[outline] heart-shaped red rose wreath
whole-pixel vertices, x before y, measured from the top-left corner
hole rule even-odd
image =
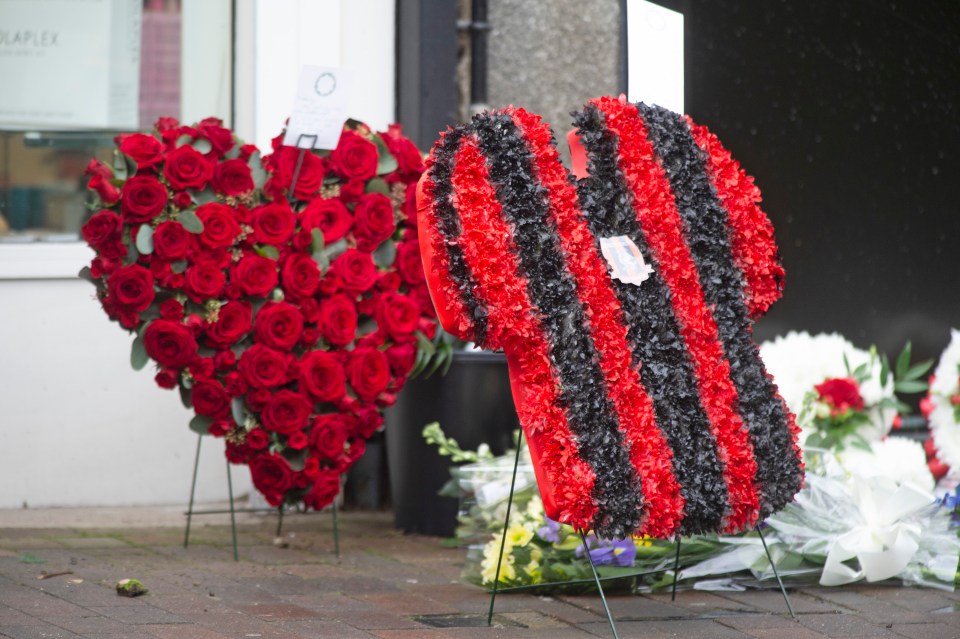
[[[119,135],[113,167],[92,160],[87,170],[97,202],[81,233],[97,255],[81,275],[94,283],[106,314],[136,335],[130,361],[138,370],[154,359],[158,386],[179,389],[184,403],[196,413],[190,428],[224,438],[229,461],[249,464],[254,484],[271,505],[301,502],[318,510],[331,502],[339,491],[340,477],[363,453],[366,440],[383,424],[382,412],[427,352],[437,326],[424,279],[416,232],[415,185],[423,170],[422,155],[397,126],[377,135],[361,122],[348,121],[336,150],[318,153],[282,146],[282,134],[273,140],[273,152],[262,159],[254,146],[245,144],[213,117],[190,127],[162,117],[151,134]]]

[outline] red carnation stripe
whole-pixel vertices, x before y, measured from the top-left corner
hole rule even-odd
[[[755,525],[759,508],[759,494],[756,484],[757,465],[747,429],[734,408],[739,402],[719,337],[718,327],[707,306],[690,250],[684,239],[682,222],[664,169],[658,163],[641,118],[635,106],[612,98],[602,98],[592,102],[606,114],[607,128],[619,138],[619,164],[633,196],[634,209],[654,254],[663,280],[674,294],[671,300],[687,350],[691,357],[699,383],[701,400],[717,442],[718,454],[724,465],[724,478],[727,485],[731,510],[724,518],[724,531],[739,531]]]
[[[504,220],[502,209],[490,180],[485,160],[474,138],[466,138],[458,150],[452,180],[458,212],[464,228],[488,230],[474,235],[463,247],[465,262],[478,280],[475,293],[479,301],[488,309],[490,340],[502,343],[511,365],[511,383],[520,422],[524,430],[532,456],[541,461],[535,467],[546,514],[553,519],[584,529],[591,527],[597,507],[589,497],[593,492],[595,477],[592,469],[578,453],[566,415],[559,403],[559,375],[550,364],[549,349],[544,327],[534,314],[525,278],[519,275],[515,241],[511,230]]]
[[[731,247],[735,262],[746,278],[745,299],[750,317],[755,319],[765,314],[769,307],[781,297],[785,273],[780,261],[772,224],[758,204],[761,200],[761,194],[752,177],[746,173],[714,134],[704,126],[695,124],[688,116],[686,121],[697,145],[708,155],[707,172],[728,217],[731,228]]]
[[[555,148],[551,143],[552,132],[538,117],[521,109],[509,111],[533,154],[535,173],[547,191],[551,215],[557,227],[565,260],[576,282],[577,293],[590,319],[591,336],[600,356],[600,367],[630,454],[631,462],[640,477],[643,493],[649,505],[649,510],[637,533],[668,539],[675,534],[683,518],[684,503],[679,484],[672,470],[672,453],[666,438],[657,425],[652,401],[631,361],[631,348],[628,342],[626,321],[596,244],[579,208],[576,191],[568,180]]]

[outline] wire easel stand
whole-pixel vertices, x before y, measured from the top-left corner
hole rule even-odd
[[[792,619],[798,620],[790,599],[781,579],[762,532],[760,523],[758,522],[755,529],[758,534],[763,546],[765,552],[777,581],[780,590]],[[681,541],[679,535],[676,539],[676,553],[673,573],[674,577],[672,587],[671,601],[675,601],[677,584],[679,576],[679,565]]]
[[[489,627],[492,622],[495,601],[498,590],[499,579],[502,563],[513,500],[523,435],[522,429],[517,439],[515,460],[501,542],[496,571],[493,584],[487,622]],[[604,610],[614,638],[619,639],[614,620],[608,605],[601,582],[588,547],[584,531],[579,529],[585,555],[590,565],[596,587],[597,587]]]
[[[276,508],[236,508],[233,495],[231,466],[228,459],[226,463],[229,509],[219,509],[194,510],[195,498],[195,493],[203,435],[198,435],[188,508],[185,513],[186,519],[184,542],[184,549],[189,546],[192,519],[194,515],[230,514],[233,557],[235,561],[239,561],[236,521],[236,513],[277,513],[278,518],[275,536],[280,538],[285,512],[283,505]],[[337,502],[335,498],[331,505],[332,519],[332,529],[334,541],[334,550],[338,563],[341,557],[340,551]],[[306,510],[301,514],[307,514]]]
[[[288,194],[288,201],[293,204],[295,188],[301,170],[304,157],[307,151],[313,148],[317,141],[319,135],[313,134],[300,134],[297,141],[297,146],[299,152]],[[312,140],[310,147],[302,147],[301,144],[305,140]]]

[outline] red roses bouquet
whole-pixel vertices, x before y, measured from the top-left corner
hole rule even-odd
[[[432,347],[436,324],[424,279],[416,234],[415,185],[423,169],[422,156],[396,125],[377,135],[361,122],[348,121],[337,148],[331,152],[305,152],[281,145],[282,134],[273,141],[272,153],[263,158],[212,117],[190,127],[162,117],[152,134],[119,135],[112,167],[92,160],[87,169],[90,189],[96,193],[95,211],[81,232],[97,255],[81,275],[93,282],[106,314],[135,334],[131,362],[138,370],[154,359],[158,386],[179,389],[185,405],[195,411],[191,429],[225,438],[229,460],[250,465],[253,483],[272,505],[301,502],[317,510],[330,503],[339,491],[340,477],[363,453],[366,440],[382,425],[382,412]]]

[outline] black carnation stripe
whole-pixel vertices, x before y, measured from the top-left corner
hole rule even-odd
[[[531,303],[541,312],[552,364],[558,374],[561,386],[559,397],[581,456],[594,470],[595,480],[592,498],[597,508],[593,524],[594,532],[602,538],[622,538],[637,529],[646,509],[639,478],[631,463],[599,362],[599,357],[589,332],[587,319],[562,253],[557,229],[549,213],[548,191],[534,176],[533,157],[516,125],[507,113],[477,115],[473,122],[505,220],[512,226],[517,247],[516,263],[528,282],[527,290]]]
[[[488,311],[476,296],[477,282],[466,262],[463,251],[458,241],[462,230],[458,214],[452,200],[453,192],[452,178],[454,170],[456,154],[464,135],[464,126],[449,130],[434,148],[434,163],[430,170],[430,178],[434,184],[435,213],[438,221],[438,230],[443,238],[449,264],[448,270],[453,281],[457,287],[460,299],[468,311],[474,330],[472,340],[481,346],[485,343],[488,330]]]
[[[662,279],[633,207],[633,196],[618,163],[618,140],[606,127],[603,113],[595,105],[588,105],[583,111],[573,114],[579,135],[588,155],[589,176],[578,181],[579,200],[594,237],[629,236],[638,247],[647,263],[653,266],[655,272],[639,286],[611,280],[627,321],[633,362],[653,402],[657,423],[672,451],[673,471],[685,501],[684,518],[678,532],[686,535],[720,530],[723,516],[728,506],[728,492],[709,420],[701,403],[693,364],[687,351],[672,306],[670,289]]]
[[[711,183],[707,169],[707,155],[696,143],[687,124],[680,115],[662,108],[638,104],[638,108],[646,121],[648,136],[666,171],[707,303],[712,309],[725,355],[730,365],[730,376],[739,397],[738,411],[748,428],[757,464],[757,482],[760,494],[760,518],[764,518],[790,501],[801,486],[800,461],[793,447],[785,408],[762,364],[758,347],[753,340],[744,294],[745,277],[734,260],[729,238],[730,230],[729,217]]]

